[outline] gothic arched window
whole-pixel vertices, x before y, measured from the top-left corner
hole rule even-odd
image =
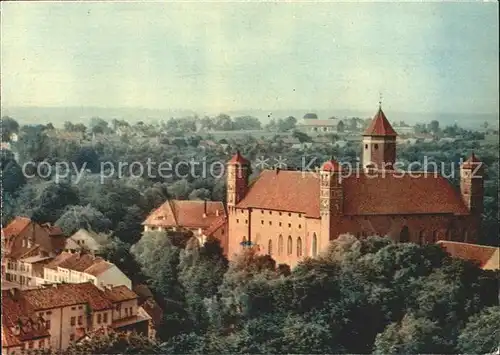
[[[278,255],[282,255],[283,251],[283,237],[284,236],[280,235],[278,241]]]
[[[423,231],[422,229],[419,233],[419,244],[422,245],[426,244],[425,235],[424,229]]]
[[[296,245],[297,251],[297,257],[301,257],[302,255],[302,242],[300,237],[298,237],[297,240],[297,247]]]
[[[312,242],[312,255],[314,258],[317,254],[317,238],[316,233],[313,233]]]
[[[273,240],[269,239],[268,244],[268,254],[271,255],[272,255],[272,241]]]
[[[290,236],[288,237],[287,246],[287,254],[290,255],[292,254],[293,246],[292,237]]]
[[[432,243],[436,243],[437,242],[438,234],[438,233],[435,229],[432,234]]]
[[[401,231],[400,236],[400,242],[409,242],[410,240],[409,230],[407,226],[404,226]]]

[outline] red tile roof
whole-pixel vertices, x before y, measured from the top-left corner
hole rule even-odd
[[[114,303],[126,301],[136,299],[139,297],[136,293],[125,286],[123,285],[119,285],[121,286],[114,286],[110,288],[106,287],[105,287],[103,291],[106,298],[112,302]]]
[[[441,245],[452,257],[459,258],[475,262],[482,268],[487,269],[500,269],[499,262],[499,252],[500,248],[496,247],[450,241],[438,241],[437,243]]]
[[[103,260],[99,261],[95,261],[91,266],[84,270],[85,273],[88,274],[95,276],[98,276],[108,270],[114,266],[115,265],[111,263]]]
[[[239,153],[241,152],[239,151],[237,151],[235,155],[228,161],[228,164],[233,164],[248,165],[251,163]]]
[[[2,231],[6,239],[13,236],[17,236],[20,233],[27,227],[31,224],[31,220],[29,218],[23,217],[15,217],[14,220],[9,223]]]
[[[215,219],[210,226],[203,231],[203,234],[208,237],[212,235],[221,228],[225,226],[227,223],[227,218],[224,214],[216,219]]]
[[[15,259],[27,254],[32,247],[23,247],[21,243],[21,233],[26,237],[29,233],[22,233],[29,227],[30,236],[29,237],[33,244],[39,246],[41,251],[48,253],[53,252],[57,252],[64,249],[65,239],[60,228],[49,225],[50,224],[39,225],[28,218],[24,217],[17,217],[2,230],[2,232],[5,237],[5,245],[7,252],[7,256]]]
[[[2,290],[2,297],[1,301],[2,309],[2,348],[7,347],[19,346],[22,342],[34,339],[38,339],[51,336],[46,328],[44,319],[37,316],[33,307],[24,297],[23,292],[18,289],[12,289],[10,290]],[[12,328],[17,326],[19,332],[17,335]]]
[[[88,303],[93,310],[102,310],[112,308],[111,300],[107,298],[105,294],[92,283],[69,283],[67,284],[59,284],[42,288],[22,291],[27,301],[37,310],[48,309]]]
[[[226,212],[223,203],[218,201],[184,200],[169,200],[151,213],[143,224],[151,226],[172,227],[199,228],[207,228],[217,219],[221,216],[226,216]]]
[[[432,174],[410,175],[406,174],[402,176],[393,171],[385,171],[385,175],[376,176],[368,175],[361,171],[342,179],[344,201],[343,210],[345,215],[379,215],[449,213],[453,214],[466,215],[468,211],[463,202],[458,191],[443,177]],[[265,170],[250,187],[249,191],[243,200],[237,206],[241,208],[256,208],[303,213],[310,217],[320,218],[319,198],[320,186],[318,174],[312,172]]]
[[[366,136],[397,136],[397,134],[392,127],[381,108],[379,108],[378,112],[374,117],[371,123],[365,131],[363,135]]]
[[[91,283],[82,283],[78,284],[62,284],[54,286],[50,286],[29,290],[10,289],[12,290],[2,290],[2,296],[1,300],[2,310],[2,348],[21,345],[21,341],[50,336],[49,331],[44,325],[44,320],[36,315],[37,311],[70,306],[81,304],[88,304],[92,310],[97,310],[112,309],[114,303],[138,298],[136,294],[124,286],[119,286],[109,289],[101,290]],[[19,335],[15,335],[11,328],[17,325],[21,325]]]
[[[90,255],[92,254],[63,252],[58,255],[45,266],[46,267],[55,270],[57,270],[58,267],[85,273],[95,276],[97,276],[115,265],[104,260],[103,258]]]

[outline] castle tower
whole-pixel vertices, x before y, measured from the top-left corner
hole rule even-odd
[[[483,178],[484,174],[484,167],[482,162],[473,154],[460,166],[460,187],[462,198],[466,206],[473,215],[480,215],[483,211],[484,182]]]
[[[396,159],[396,133],[390,124],[382,110],[380,104],[379,109],[368,128],[367,128],[363,134],[363,167],[366,168],[371,165],[378,169],[392,169]]]
[[[238,150],[235,155],[231,158],[227,164],[227,205],[229,210],[234,207],[243,199],[247,192],[248,188],[248,179],[251,173],[250,162],[241,155]]]
[[[342,169],[339,163],[333,159],[331,159],[323,164],[320,171],[320,200],[321,232],[321,237],[320,248],[326,246],[330,239],[331,230],[335,218],[341,216],[343,213],[343,190],[341,176]]]

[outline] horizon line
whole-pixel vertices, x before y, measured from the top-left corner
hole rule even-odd
[[[117,110],[140,110],[163,111],[190,111],[195,114],[199,112],[218,112],[221,114],[229,112],[246,111],[260,111],[272,113],[274,111],[303,111],[307,113],[315,113],[315,111],[351,111],[368,112],[370,109],[350,108],[308,108],[277,108],[273,109],[259,108],[232,108],[224,110],[213,108],[165,108],[155,107],[133,106],[109,106],[87,105],[55,106],[42,106],[38,105],[34,106],[26,105],[11,105],[13,106],[2,105],[0,108],[1,111],[11,109],[84,109]],[[459,114],[464,115],[500,115],[500,111],[480,112],[462,112],[442,111],[413,111],[389,110],[389,112],[416,114],[451,114],[455,115]],[[378,110],[378,104],[374,106],[373,111]]]

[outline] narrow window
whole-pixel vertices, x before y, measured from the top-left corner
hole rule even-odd
[[[282,255],[283,251],[283,237],[284,236],[280,235],[278,241],[278,255]]]
[[[290,236],[288,237],[287,248],[287,254],[290,255],[292,254],[293,246],[292,237]]]
[[[313,233],[312,242],[312,255],[314,258],[317,254],[317,238],[316,233]]]
[[[272,255],[272,241],[273,240],[269,239],[268,244],[268,254],[271,255]]]
[[[297,257],[301,257],[302,255],[302,242],[300,237],[298,237],[297,240]]]

